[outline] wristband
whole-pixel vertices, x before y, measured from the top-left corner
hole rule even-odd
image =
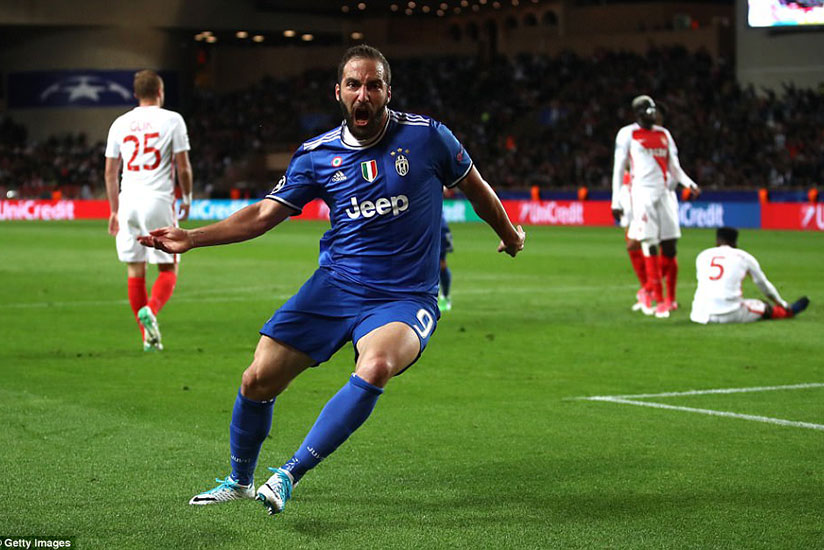
[[[183,194],[181,197],[181,201],[183,205],[191,205],[192,201],[192,193],[187,193],[189,194]]]

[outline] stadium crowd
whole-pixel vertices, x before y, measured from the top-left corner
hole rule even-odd
[[[103,152],[106,146],[101,142],[90,144],[85,134],[53,136],[42,142],[28,141],[26,128],[4,116],[0,121],[0,198],[78,198],[87,199],[104,194],[103,169],[104,165]]]
[[[631,98],[643,92],[652,96],[665,112],[665,124],[676,136],[683,167],[706,189],[753,188],[809,188],[824,182],[824,91],[787,86],[779,93],[744,88],[736,82],[734,67],[723,59],[713,60],[708,54],[675,47],[650,50],[646,55],[622,52],[603,52],[590,58],[566,53],[554,57],[527,55],[482,62],[475,58],[394,59],[392,108],[430,115],[457,130],[469,153],[483,163],[485,177],[497,187],[522,189],[536,185],[544,189],[609,188],[615,132],[633,118],[629,108]],[[268,77],[247,89],[223,95],[198,89],[184,114],[191,138],[196,194],[208,194],[214,188],[230,186],[250,174],[238,168],[254,153],[294,150],[302,141],[335,125],[340,118],[332,93],[335,72],[312,70],[297,78]],[[101,195],[103,144],[89,144],[84,136],[52,138],[40,144],[25,140],[25,130],[5,119],[0,126],[0,188],[17,189],[21,196],[41,196],[58,186],[76,195],[85,189]],[[274,174],[264,174],[250,184],[257,194],[266,191]]]

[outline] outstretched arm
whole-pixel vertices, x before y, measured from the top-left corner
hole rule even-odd
[[[473,166],[468,174],[458,185],[472,205],[475,211],[496,233],[500,237],[501,241],[498,247],[498,252],[505,252],[513,257],[524,248],[525,234],[521,226],[513,226],[501,202],[490,186],[481,176],[477,169]]]
[[[788,304],[780,295],[775,287],[767,278],[757,261],[754,260],[748,267],[748,271],[753,281],[762,293],[771,300],[780,305],[786,308]]]
[[[290,208],[275,200],[265,199],[241,209],[222,221],[199,228],[187,230],[176,227],[166,227],[151,231],[149,235],[138,237],[139,242],[145,246],[152,247],[171,253],[183,253],[193,248],[240,242],[254,238],[273,228],[295,212]]]

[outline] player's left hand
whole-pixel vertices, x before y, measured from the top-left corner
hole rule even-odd
[[[191,204],[182,203],[179,205],[179,209],[178,220],[181,221],[186,221],[189,217]]]
[[[700,195],[701,191],[697,185],[693,187],[684,187],[681,194],[681,200],[685,201],[694,200]]]
[[[526,235],[520,224],[516,228],[517,240],[509,243],[500,242],[497,251],[500,252],[505,252],[512,257],[514,257],[524,248]]]
[[[116,236],[119,231],[119,222],[117,212],[112,212],[109,217],[108,224],[108,233],[113,236]]]
[[[188,231],[177,227],[164,227],[152,231],[147,235],[138,236],[137,240],[144,246],[157,249],[168,253],[175,254],[183,253],[193,248],[194,243]]]

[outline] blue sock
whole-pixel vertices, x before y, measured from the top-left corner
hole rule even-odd
[[[234,480],[242,484],[247,485],[252,483],[256,464],[261,447],[271,428],[274,403],[274,399],[263,402],[254,401],[244,397],[239,391],[234,405],[230,427],[230,441],[232,476]]]
[[[309,470],[338,448],[369,416],[374,408],[379,396],[383,393],[382,389],[367,382],[353,374],[347,383],[327,403],[296,453],[282,468],[292,474],[295,484]]]
[[[441,294],[448,299],[450,291],[452,276],[450,268],[446,267],[446,268],[440,271],[440,288]]]

